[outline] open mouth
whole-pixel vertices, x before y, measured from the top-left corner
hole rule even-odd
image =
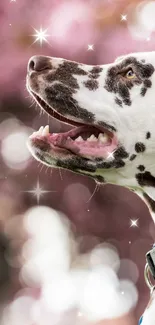
[[[44,127],[40,127],[38,131],[33,133],[30,137],[30,140],[35,141],[36,138],[48,142],[53,150],[58,150],[62,149],[64,153],[64,149],[69,153],[83,157],[89,159],[102,158],[106,159],[111,156],[117,147],[118,144],[115,135],[110,131],[105,128],[99,128],[98,126],[81,123],[74,120],[69,119],[63,116],[57,112],[35,93],[31,92],[36,101],[42,109],[43,109],[49,114],[61,122],[71,125],[74,128],[69,131],[64,133],[49,133],[49,126]]]

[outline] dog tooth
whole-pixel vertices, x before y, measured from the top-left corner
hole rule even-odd
[[[97,140],[97,139],[94,135],[93,133],[87,140],[87,141],[96,142]]]
[[[103,143],[106,143],[108,139],[108,136],[106,134],[100,133],[98,137],[99,141]]]
[[[37,132],[33,132],[30,136],[29,138],[32,138],[36,136],[37,134]]]
[[[80,135],[79,137],[74,140],[76,141],[83,141],[83,139]]]
[[[37,133],[41,135],[44,128],[42,125],[37,132]]]
[[[49,125],[46,125],[43,130],[42,133],[43,136],[45,136],[49,134]]]
[[[41,126],[38,131],[42,131],[44,128],[45,127]]]
[[[49,125],[46,125],[45,127],[49,134]]]

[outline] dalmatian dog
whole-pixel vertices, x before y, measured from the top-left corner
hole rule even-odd
[[[34,158],[48,166],[65,168],[77,173],[84,174],[94,178],[97,182],[117,184],[127,187],[136,192],[147,204],[154,219],[155,219],[155,130],[154,122],[155,118],[155,52],[148,53],[138,53],[120,57],[113,63],[105,65],[93,66],[78,63],[58,58],[39,56],[34,56],[29,60],[27,78],[27,89],[42,109],[58,120],[71,126],[70,131],[63,133],[49,133],[49,127],[42,127],[29,138],[28,146]]]
[[[109,183],[127,187],[139,195],[146,203],[154,220],[155,220],[155,99],[155,52],[136,53],[120,57],[113,63],[93,66],[70,61],[60,58],[41,56],[34,56],[29,60],[27,78],[27,89],[42,109],[61,122],[70,124],[70,130],[63,133],[50,133],[48,126],[42,127],[31,135],[28,141],[28,146],[34,158],[46,165],[52,167],[68,169],[74,172],[89,176],[99,183]]]

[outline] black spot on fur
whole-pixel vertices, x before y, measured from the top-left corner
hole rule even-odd
[[[84,82],[83,81],[84,86],[88,88],[90,90],[96,90],[99,86],[98,82],[96,80],[92,80],[90,79],[88,80]]]
[[[151,137],[151,133],[149,132],[147,132],[146,135],[146,139],[149,139]]]
[[[151,80],[147,79],[145,80],[144,81],[144,86],[147,88],[151,88],[152,84]]]
[[[123,103],[128,106],[132,105],[131,104],[130,96],[130,92],[129,91],[130,87],[128,87],[125,85],[126,84],[120,83],[118,87],[118,91],[121,98],[122,96]]]
[[[154,68],[152,64],[139,65],[141,64],[139,62],[138,67],[140,71],[140,76],[142,76],[142,78],[150,78],[154,71]]]
[[[119,158],[123,159],[124,158],[128,158],[129,155],[123,147],[119,147],[114,153],[113,155],[115,158]]]
[[[147,172],[141,173],[136,174],[136,178],[140,186],[150,186],[155,187],[155,178],[150,172],[146,171]]]
[[[89,78],[94,79],[98,79],[99,78],[99,74],[89,74],[89,76],[88,74]]]
[[[104,162],[97,163],[97,168],[100,169],[109,169],[113,167],[114,167],[114,161],[110,161],[108,162],[104,161]]]
[[[120,100],[117,96],[115,99],[115,103],[121,107],[122,107],[122,100]]]
[[[53,82],[58,81],[62,82],[63,84],[68,86],[74,89],[78,89],[79,87],[76,77],[73,75],[87,75],[88,73],[81,68],[77,63],[72,62],[64,61],[55,71],[51,69],[45,76],[44,74],[44,78],[48,83],[49,84]]]
[[[62,70],[66,71],[68,73],[79,75],[87,75],[87,72],[83,69],[82,68],[78,63],[69,61],[65,61],[58,67],[57,71],[58,69],[62,71]]]
[[[140,165],[136,168],[139,169],[142,173],[145,169],[145,167],[143,165]]]
[[[69,88],[62,84],[57,83],[53,86],[45,88],[46,97],[48,104],[52,107],[59,113],[65,116],[65,115],[69,115],[72,117],[76,117],[86,122],[93,123],[94,121],[94,114],[79,106],[78,103],[73,97],[75,90]]]
[[[45,86],[48,85],[44,90],[45,92],[45,97],[48,104],[46,110],[49,114],[53,116],[54,112],[50,108],[50,106],[54,108],[54,110],[61,114],[65,116],[68,115],[78,118],[86,122],[93,123],[94,121],[94,114],[79,106],[77,101],[73,98],[73,94],[75,94],[79,87],[77,80],[76,75],[88,75],[88,73],[82,69],[82,65],[74,62],[64,61],[56,70],[52,69],[47,71],[43,76],[45,82]],[[90,83],[86,86],[97,87],[97,81],[90,79]]]
[[[88,75],[91,79],[98,79],[100,75],[100,73],[101,73],[103,69],[99,66],[94,66],[96,67],[93,67],[90,71]]]
[[[152,211],[155,212],[155,201],[149,197],[145,192],[143,195],[146,200],[148,203]]]
[[[151,88],[152,84],[151,80],[147,79],[145,79],[143,83],[144,87],[141,88],[141,95],[144,97],[146,93],[148,88]]]
[[[115,166],[113,167],[117,168],[121,168],[125,166],[125,162],[122,160],[117,160],[119,161],[115,162]]]
[[[150,78],[154,71],[154,68],[152,64],[144,64],[133,57],[130,57],[126,59],[117,64],[108,70],[107,77],[105,83],[105,88],[108,92],[112,92],[119,95],[119,97],[121,97],[124,104],[129,106],[131,105],[130,90],[135,84],[143,84],[143,86],[141,92],[142,96],[144,96],[147,90],[143,91],[151,86],[151,82],[147,79]],[[133,80],[129,80],[126,78],[124,76],[128,68],[130,68],[131,67],[135,73],[136,77]]]
[[[144,152],[145,150],[146,149],[144,144],[140,142],[137,142],[135,145],[135,151],[138,153]]]
[[[142,94],[140,95],[144,97],[147,91],[147,88],[143,87],[142,86],[141,90],[140,94]]]
[[[124,98],[123,103],[128,106],[131,106],[132,103],[130,99],[128,98]]]
[[[97,157],[93,160],[96,162],[102,162],[103,160],[103,158],[101,157]]]
[[[102,169],[118,168],[120,168],[125,166],[125,162],[121,159],[114,159],[114,160],[107,162],[103,162],[97,163],[97,168]]]
[[[132,161],[138,156],[136,154],[132,154],[130,157],[130,161]]]
[[[95,66],[91,69],[93,70],[90,70],[90,73],[93,74],[98,74],[102,72],[103,68],[99,66]]]
[[[78,169],[94,173],[95,171],[96,173],[96,166],[92,165],[89,164],[88,160],[84,158],[79,156],[75,156],[75,157],[68,159],[64,160],[58,159],[56,162],[56,166],[59,167],[71,170],[77,172]]]

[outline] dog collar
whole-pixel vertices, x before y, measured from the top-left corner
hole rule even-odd
[[[151,275],[154,280],[155,280],[155,243],[152,248],[148,253],[147,251],[146,258],[146,263],[144,272],[144,276],[146,284],[150,291],[150,295],[152,296],[155,289],[155,284],[154,286],[151,280]],[[143,322],[143,315],[142,315],[139,321],[138,325],[141,325]]]
[[[148,253],[147,251],[146,258],[146,263],[144,272],[144,276],[146,284],[150,290],[151,295],[152,293],[152,292],[155,288],[155,284],[154,286],[151,280],[151,275],[154,280],[155,280],[155,243],[152,248]]]

